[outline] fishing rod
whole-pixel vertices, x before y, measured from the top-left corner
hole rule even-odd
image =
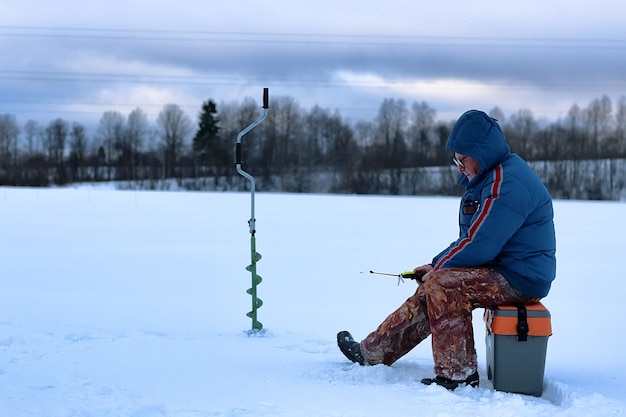
[[[404,282],[404,279],[412,279],[416,280],[420,282],[423,275],[419,274],[417,274],[413,271],[406,271],[402,272],[399,274],[382,272],[370,270],[369,273],[372,274],[397,277],[398,279],[398,285],[402,282]]]

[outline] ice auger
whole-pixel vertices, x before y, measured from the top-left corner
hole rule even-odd
[[[263,93],[263,115],[256,120],[244,129],[237,135],[236,146],[236,168],[238,173],[250,181],[251,201],[251,216],[249,222],[249,230],[251,237],[250,241],[251,253],[251,264],[245,268],[251,272],[252,286],[246,292],[252,296],[252,310],[246,314],[252,319],[252,331],[259,331],[263,329],[262,323],[257,320],[257,310],[261,307],[263,303],[261,299],[257,297],[257,285],[262,282],[261,276],[257,274],[256,265],[261,258],[261,254],[256,251],[256,242],[255,238],[256,230],[255,207],[255,180],[253,176],[245,171],[241,167],[242,162],[241,155],[241,141],[244,135],[250,131],[266,118],[268,110],[269,92],[268,88],[264,88]]]

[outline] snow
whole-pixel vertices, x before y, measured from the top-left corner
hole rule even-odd
[[[626,361],[624,357],[624,280],[621,256],[626,244],[623,222],[624,203],[608,202],[555,201],[558,248],[558,277],[544,303],[552,313],[553,334],[548,343],[544,394],[541,398],[495,391],[486,376],[483,310],[476,310],[474,323],[482,384],[479,389],[463,388],[451,393],[439,387],[422,385],[419,379],[433,375],[429,339],[392,366],[361,367],[347,361],[336,347],[336,332],[346,329],[361,340],[416,289],[411,280],[397,286],[396,278],[368,274],[369,269],[398,273],[423,263],[455,238],[457,198],[306,195],[256,193],[257,249],[263,256],[256,266],[263,279],[257,291],[264,304],[257,313],[265,332],[249,337],[250,273],[244,269],[250,262],[249,193],[140,192],[82,187],[59,189],[0,189],[0,416],[195,416],[575,416],[613,416],[626,414]]]

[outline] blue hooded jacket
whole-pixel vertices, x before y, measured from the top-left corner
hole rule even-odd
[[[530,297],[546,297],[556,274],[556,245],[553,215],[552,199],[547,189],[528,164],[519,156],[510,152],[501,129],[496,120],[479,110],[470,110],[463,114],[455,124],[449,136],[446,147],[450,151],[474,158],[480,165],[480,172],[470,180],[461,172],[458,182],[467,189],[461,201],[459,219],[460,237],[432,260],[434,269],[453,267],[491,266],[503,275],[513,288]]]

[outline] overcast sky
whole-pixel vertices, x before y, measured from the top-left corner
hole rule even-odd
[[[263,86],[270,88],[270,101],[277,96],[292,96],[304,109],[316,105],[338,111],[350,121],[373,120],[384,98],[404,99],[409,104],[424,101],[437,111],[438,119],[453,120],[470,107],[488,111],[498,105],[507,117],[521,109],[530,109],[537,118],[563,118],[574,103],[584,108],[593,100],[607,94],[615,104],[626,92],[626,2],[622,0],[463,1],[357,0],[278,0],[258,1],[170,0],[82,1],[0,0],[0,114],[15,114],[21,124],[32,118],[46,124],[57,117],[88,124],[98,120],[105,111],[114,110],[126,114],[140,106],[153,122],[165,104],[178,104],[195,120],[204,99],[230,102],[252,97],[261,104]]]

